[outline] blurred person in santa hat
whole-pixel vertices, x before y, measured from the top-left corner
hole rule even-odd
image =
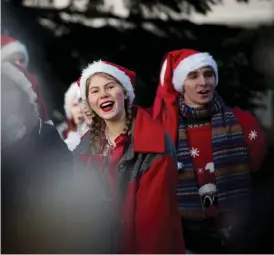
[[[70,85],[70,86],[66,92],[64,98],[64,108],[67,120],[66,122],[60,124],[57,128],[58,131],[68,146],[68,147],[72,152],[80,142],[81,138],[88,130],[91,124],[91,114],[87,108],[87,107],[82,104],[80,94],[80,89],[76,81]]]
[[[231,229],[237,222],[236,208],[251,199],[252,178],[259,169],[266,153],[266,143],[264,135],[256,119],[249,113],[241,110],[228,107],[217,93],[216,88],[219,81],[217,63],[210,54],[190,49],[173,50],[167,53],[163,62],[160,74],[160,80],[153,108],[153,117],[163,124],[177,148],[179,179],[177,194],[183,225],[186,242],[186,248],[196,253],[223,253],[225,248],[225,241]]]
[[[12,37],[5,35],[1,35],[1,62],[9,62],[14,63],[18,65],[21,65],[22,67],[27,68],[29,63],[29,56],[27,51],[26,46],[19,41]]]
[[[83,172],[86,176],[85,180],[89,182],[96,174],[100,180],[99,185],[101,189],[100,194],[103,201],[109,201],[111,211],[101,210],[101,214],[106,216],[106,221],[96,222],[92,225],[84,224],[88,228],[93,228],[99,236],[104,234],[103,227],[108,221],[110,241],[106,243],[106,247],[113,246],[111,253],[178,253],[183,254],[185,250],[175,192],[178,175],[176,169],[176,161],[174,145],[162,127],[155,121],[140,107],[132,105],[135,96],[134,89],[135,73],[119,65],[100,60],[94,62],[82,71],[80,82],[80,91],[82,100],[90,110],[92,115],[92,122],[90,130],[82,137],[81,142],[73,153],[75,157],[75,171]],[[90,193],[84,194],[87,198]]]
[[[2,64],[1,73],[1,202],[2,230],[1,235],[2,239],[1,244],[2,253],[56,253],[61,251],[65,241],[63,237],[66,231],[64,222],[66,209],[62,203],[58,194],[58,190],[69,175],[72,174],[72,156],[66,145],[59,135],[55,127],[42,121],[40,117],[37,102],[37,95],[33,90],[32,85],[25,75],[11,63],[6,62]]]
[[[23,44],[19,41],[12,37],[5,35],[1,35],[1,62],[3,63],[7,62],[11,63],[17,67],[21,72],[24,72],[27,77],[30,81],[35,92],[37,96],[37,100],[39,108],[39,112],[40,116],[43,121],[47,121],[51,124],[53,124],[49,119],[46,105],[42,95],[41,89],[35,77],[28,72],[26,71],[28,67],[29,61],[29,57],[28,52],[25,45]]]

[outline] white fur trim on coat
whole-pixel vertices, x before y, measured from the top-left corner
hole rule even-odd
[[[32,87],[32,85],[30,81],[26,78],[26,76],[13,65],[7,62],[6,62],[2,64],[2,73],[8,76],[11,80],[15,82],[16,85],[26,93],[29,99],[31,104],[32,104],[37,115],[38,117],[39,115],[39,114],[37,102],[37,96]]]
[[[65,93],[64,98],[64,108],[67,119],[70,119],[72,116],[71,108],[72,104],[72,100],[76,99],[80,99],[80,89],[76,82],[73,82]]]
[[[29,62],[29,58],[28,53],[26,48],[23,44],[18,41],[14,41],[6,45],[1,48],[1,59],[2,61],[10,55],[19,52],[17,53],[21,53],[24,56],[25,60],[24,64],[23,62],[24,67],[28,67],[27,66]]]
[[[182,60],[179,64],[174,70],[173,76],[173,80],[172,80],[175,90],[179,92],[182,92],[183,85],[186,78],[189,73],[195,70],[206,66],[210,66],[213,70],[216,78],[216,82],[215,87],[218,83],[218,70],[217,65],[215,61],[211,55],[207,53],[197,53],[195,54],[190,56]]]
[[[198,192],[200,196],[202,196],[209,193],[216,193],[217,191],[216,185],[211,183],[207,183],[209,184],[206,184],[199,188]]]
[[[88,105],[87,103],[86,96],[86,83],[88,78],[89,78],[96,73],[101,72],[106,73],[114,77],[121,82],[121,83],[125,89],[127,91],[130,103],[132,103],[135,97],[133,85],[131,82],[130,78],[122,71],[118,68],[109,64],[102,62],[104,61],[98,60],[100,61],[96,61],[89,65],[88,66],[87,68],[83,70],[82,75],[80,81],[80,91],[82,100]]]
[[[81,137],[79,133],[78,132],[70,131],[68,134],[67,138],[64,140],[67,145],[68,149],[71,151],[75,150],[78,145],[79,145],[81,141]]]

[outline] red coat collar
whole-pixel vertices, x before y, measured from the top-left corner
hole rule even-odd
[[[143,109],[135,105],[133,113],[135,116],[133,123],[133,141],[134,147],[133,145],[134,152],[153,153],[165,153],[165,131],[162,125],[156,121],[152,119],[152,117]],[[87,131],[81,138],[81,140],[90,141],[90,131]]]
[[[137,152],[163,153],[165,150],[165,139],[164,137],[165,131],[162,125],[151,118],[147,112],[143,109],[139,107],[135,107],[137,108],[137,114],[134,123],[133,131],[134,137],[133,136],[134,146],[134,151]]]

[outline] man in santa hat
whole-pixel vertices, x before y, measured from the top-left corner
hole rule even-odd
[[[8,62],[13,64],[18,69],[22,72],[24,72],[30,82],[31,82],[33,90],[34,90],[37,96],[37,104],[38,102],[40,116],[43,121],[47,121],[52,122],[49,119],[45,102],[42,95],[40,87],[35,77],[28,72],[27,73],[27,69],[29,62],[29,56],[27,51],[26,46],[19,41],[12,37],[4,35],[1,35],[1,62],[3,63]]]
[[[81,138],[88,130],[91,124],[91,114],[87,108],[82,104],[80,94],[80,89],[77,82],[73,82],[65,93],[64,100],[64,108],[67,120],[63,123],[62,123],[56,128],[68,146],[68,147],[72,152],[80,142]]]
[[[177,147],[178,169],[180,176],[177,192],[179,207],[183,221],[184,233],[186,240],[186,247],[196,253],[222,253],[225,249],[225,241],[229,236],[230,230],[235,226],[237,217],[235,213],[238,206],[247,201],[250,197],[252,186],[251,182],[255,172],[259,170],[266,151],[266,144],[264,135],[257,121],[251,114],[238,109],[234,109],[227,106],[215,90],[219,80],[217,64],[210,54],[190,49],[183,49],[168,52],[162,66],[159,84],[153,110],[153,116],[163,124]]]

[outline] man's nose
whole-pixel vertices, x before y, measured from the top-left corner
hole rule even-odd
[[[206,77],[203,76],[205,75],[200,75],[199,78],[199,85],[204,86],[206,85]]]

